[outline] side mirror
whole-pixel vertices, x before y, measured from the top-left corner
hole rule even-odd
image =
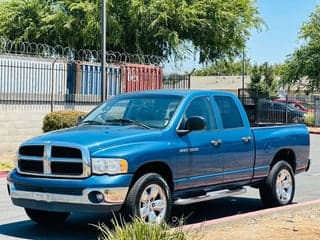
[[[196,131],[203,130],[206,126],[206,124],[204,118],[200,116],[193,116],[189,118],[184,125],[184,128],[182,129],[178,129],[177,132],[179,135],[183,135],[187,134],[192,131]]]
[[[196,131],[203,130],[206,126],[206,124],[204,118],[200,116],[192,116],[187,120],[185,125],[185,129],[191,131]]]

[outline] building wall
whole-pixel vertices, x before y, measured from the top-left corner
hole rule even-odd
[[[227,91],[232,92],[236,94],[238,93],[238,89],[242,88],[242,76],[191,76],[191,89],[199,89],[216,90]],[[247,85],[251,82],[250,77],[251,76],[245,76],[244,79],[244,88],[247,88]]]
[[[4,158],[12,158],[20,143],[30,138],[40,134],[42,131],[42,120],[47,113],[50,113],[46,110],[34,110],[30,111],[22,110],[1,110],[0,117],[0,134],[1,138],[0,147],[0,160]]]
[[[50,106],[24,105],[25,106],[11,105],[0,105],[0,160],[12,160],[14,155],[17,150],[19,145],[24,141],[36,136],[42,134],[42,127],[43,119],[46,114],[50,113]],[[92,106],[73,107],[74,110],[79,110],[88,112],[94,107]],[[69,109],[66,107],[62,108],[56,109],[53,110],[60,110]]]

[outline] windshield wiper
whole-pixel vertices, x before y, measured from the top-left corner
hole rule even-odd
[[[105,124],[99,121],[91,120],[85,120],[87,121],[80,122],[79,125],[85,124],[90,125],[101,125]]]
[[[120,118],[118,119],[111,119],[104,121],[107,123],[116,123],[131,124],[135,125],[148,129],[150,129],[150,127],[140,122],[134,120],[128,119]]]

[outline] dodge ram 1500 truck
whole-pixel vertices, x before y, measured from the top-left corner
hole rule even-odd
[[[210,91],[172,91],[158,90],[119,95],[98,106],[81,120],[77,126],[67,129],[47,133],[24,142],[17,152],[16,166],[7,177],[9,194],[14,205],[23,207],[30,218],[36,222],[43,224],[63,222],[71,212],[79,211],[96,212],[106,212],[123,210],[124,215],[142,217],[146,222],[159,222],[168,220],[172,204],[183,205],[243,193],[246,185],[259,188],[262,201],[266,207],[286,205],[292,202],[295,190],[295,174],[308,170],[310,165],[309,152],[309,134],[305,125],[301,124],[277,126],[250,126],[245,112],[241,103],[235,95],[226,92]]]

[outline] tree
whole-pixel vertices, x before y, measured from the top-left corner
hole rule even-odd
[[[107,0],[107,46],[110,50],[139,54],[159,55],[164,61],[174,54],[179,57],[183,56],[184,51],[189,50],[182,47],[191,42],[200,55],[200,62],[209,62],[217,59],[232,58],[238,55],[243,48],[252,28],[260,28],[262,21],[259,17],[255,0],[231,0],[227,1],[221,0]],[[100,49],[100,12],[101,0],[10,0],[4,0],[0,6],[0,35],[15,41],[25,41],[66,46],[77,49]]]
[[[278,66],[274,67],[266,62],[260,66],[256,65],[255,64],[252,68],[251,75],[251,81],[248,87],[255,95],[260,96],[273,97],[277,95],[277,89],[278,83],[275,79],[275,75],[274,70]]]
[[[303,44],[298,48],[287,58],[285,63],[281,72],[281,81],[283,85],[287,85],[289,89],[292,85],[296,85],[299,88],[305,89],[308,93],[320,90],[320,25],[320,7],[317,7],[315,11],[310,16],[308,20],[302,26],[300,32],[299,39],[303,41]]]

